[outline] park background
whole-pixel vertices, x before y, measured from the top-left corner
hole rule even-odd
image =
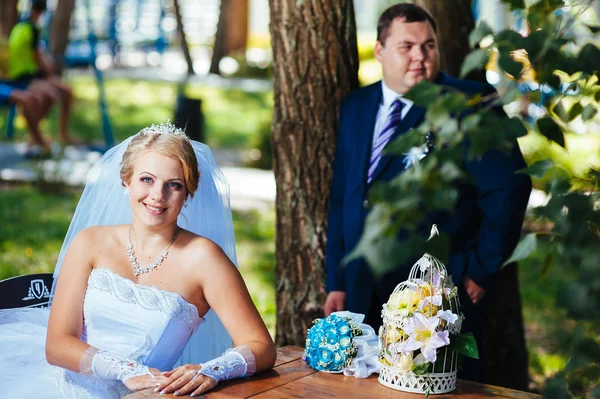
[[[75,100],[70,125],[72,133],[93,148],[101,148],[112,140],[119,142],[148,125],[174,118],[178,102],[189,100],[202,114],[200,133],[230,178],[239,266],[255,302],[274,337],[276,333],[276,255],[275,180],[272,173],[271,126],[273,111],[272,55],[269,28],[269,5],[267,0],[178,0],[185,40],[185,47],[178,32],[178,19],[173,0],[50,0],[42,29],[49,51],[64,47],[67,65],[62,76],[74,88]],[[8,123],[14,124],[14,138],[1,137],[0,149],[0,280],[17,275],[53,271],[62,242],[82,189],[81,180],[68,179],[75,169],[89,167],[97,157],[78,154],[69,159],[70,149],[54,147],[55,159],[39,161],[22,158],[26,136],[25,122],[20,116],[9,122],[7,110],[0,108],[0,131],[5,131]],[[558,265],[545,269],[543,248],[519,263],[518,278],[522,301],[528,356],[529,388],[541,392],[547,379],[564,369],[569,359],[568,351],[574,332],[565,310],[556,306],[556,297],[576,275]],[[526,136],[519,141],[529,165],[548,156],[576,176],[583,176],[589,167],[600,165],[600,120],[596,117],[584,122],[580,117],[571,122],[565,135],[568,151],[539,134]],[[381,79],[379,65],[373,57],[377,16],[394,1],[354,0],[360,68],[358,73],[361,86]],[[496,31],[506,28],[520,29],[521,17],[499,0],[480,0],[470,4],[475,20],[485,22]],[[6,0],[0,8],[0,65],[5,54],[7,36],[16,17],[12,9],[25,16],[29,4],[27,0]],[[72,14],[69,32],[52,42],[52,20]],[[53,138],[57,127],[57,111],[42,124],[42,131]],[[592,2],[590,9],[581,17],[596,26],[600,2]],[[98,38],[94,63],[98,73],[90,66],[90,32]],[[538,231],[547,228],[528,216],[523,231]],[[499,72],[491,61],[487,68],[487,80],[495,84]],[[543,191],[534,190],[533,205],[548,201]],[[242,186],[253,176],[261,183],[236,189],[235,182]],[[553,175],[534,180],[534,187],[542,187]],[[449,6],[457,4],[449,0],[439,0]],[[535,116],[535,106],[528,111]]]

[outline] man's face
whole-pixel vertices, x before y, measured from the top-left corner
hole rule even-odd
[[[389,29],[387,38],[383,39],[385,43],[377,42],[375,48],[376,59],[382,64],[383,77],[386,85],[399,94],[404,94],[424,79],[432,82],[439,70],[439,50],[434,30],[428,21],[405,23],[402,18],[397,18],[392,23]]]

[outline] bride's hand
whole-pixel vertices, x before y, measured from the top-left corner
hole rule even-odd
[[[215,387],[218,383],[213,378],[197,373],[203,367],[199,365],[187,364],[164,374],[167,380],[159,385],[155,390],[155,392],[168,393],[172,393],[176,396],[188,394],[193,397],[201,394]]]
[[[141,376],[132,377],[124,381],[125,386],[131,391],[134,392],[150,388],[154,388],[158,386],[156,385],[163,384],[168,378],[158,370],[154,368],[149,368],[150,374],[140,375]]]

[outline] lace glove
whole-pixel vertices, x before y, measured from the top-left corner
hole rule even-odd
[[[221,356],[201,365],[202,367],[197,373],[212,377],[217,383],[223,380],[227,380],[240,377],[248,377],[252,375],[256,372],[256,362],[254,356],[248,346],[244,345],[229,350]]]
[[[99,351],[91,346],[84,354],[80,362],[80,373],[87,375],[93,375],[100,379],[113,380],[119,380],[123,383],[130,378],[142,375],[150,374],[148,367],[122,357],[115,356],[108,352],[103,350]]]

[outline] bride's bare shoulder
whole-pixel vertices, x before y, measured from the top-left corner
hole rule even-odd
[[[200,264],[228,262],[229,258],[218,244],[208,238],[198,235],[188,231],[182,231],[184,238],[182,241],[183,252],[187,259],[195,263],[200,262]]]
[[[109,225],[105,226],[92,226],[81,230],[72,241],[77,243],[89,244],[93,243],[97,247],[103,247],[113,245],[120,240],[117,239],[127,233],[128,225]]]

